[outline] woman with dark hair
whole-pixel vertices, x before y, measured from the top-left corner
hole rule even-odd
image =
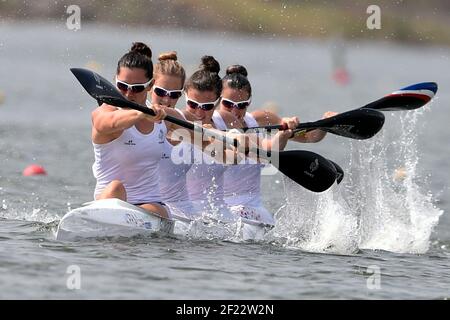
[[[152,117],[132,109],[124,109],[104,104],[92,111],[92,139],[95,156],[95,161],[93,165],[93,172],[97,182],[94,194],[96,200],[112,198],[116,198],[141,207],[152,213],[168,218],[168,211],[161,201],[158,180],[158,167],[163,148],[166,129],[160,120],[164,117],[164,110],[154,109],[156,116]],[[151,49],[143,43],[138,42],[133,44],[129,52],[123,55],[118,62],[115,80],[116,86],[127,99],[142,105],[146,105],[147,93],[151,90],[153,83],[153,66]]]
[[[192,121],[199,121],[205,126],[221,130],[225,130],[229,128],[237,128],[239,125],[237,119],[230,113],[215,110],[220,100],[220,95],[222,91],[222,82],[219,75],[220,67],[219,63],[211,56],[203,56],[201,60],[202,62],[198,70],[192,74],[185,84],[186,105],[184,113],[187,118]],[[237,219],[230,211],[223,198],[223,174],[227,168],[223,163],[224,157],[217,157],[214,151],[209,154],[202,152],[199,147],[194,146],[193,151],[193,164],[187,173],[186,178],[186,186],[189,194],[189,198],[199,215],[205,213],[211,214],[216,218],[223,221],[233,221]]]
[[[229,167],[224,175],[224,196],[227,204],[235,214],[251,219],[273,225],[275,222],[272,215],[264,206],[261,199],[260,180],[261,172],[264,165],[246,157],[239,165]],[[243,123],[244,127],[255,127],[279,124],[284,122],[288,123],[289,128],[295,128],[298,123],[297,117],[289,118],[282,118],[272,112],[261,110],[256,110],[252,112],[247,111],[251,103],[252,93],[251,85],[247,77],[248,75],[246,68],[240,65],[232,65],[226,69],[226,75],[222,80],[223,87],[221,95],[220,108],[221,112],[227,112],[232,114]],[[286,130],[284,131],[278,131],[274,136],[270,137],[260,135],[258,142],[259,146],[263,149],[274,149],[283,150],[289,139],[299,142],[317,142],[325,138],[326,132],[319,130],[315,130],[300,136],[293,136],[292,130]],[[336,113],[329,112],[324,115],[326,117],[334,115]]]

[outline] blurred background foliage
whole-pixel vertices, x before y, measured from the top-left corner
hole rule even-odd
[[[0,22],[4,23],[14,20],[43,20],[48,21],[59,20],[64,21],[67,17],[66,8],[73,4],[81,7],[82,23],[103,23],[127,26],[148,26],[164,28],[206,29],[227,32],[239,32],[249,34],[254,36],[324,38],[339,36],[350,40],[356,39],[396,41],[401,42],[443,44],[450,45],[450,1],[436,0],[383,1],[345,0],[328,1],[272,0],[181,0],[177,1],[165,0],[134,0],[122,1],[116,0],[108,1],[76,0],[60,1],[56,0],[22,1],[0,0]],[[377,4],[381,10],[381,30],[369,30],[366,26],[366,21],[369,15],[366,11],[370,4]]]

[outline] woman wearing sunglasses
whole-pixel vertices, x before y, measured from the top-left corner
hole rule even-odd
[[[166,128],[160,120],[164,117],[165,113],[162,109],[154,109],[157,116],[153,117],[132,109],[124,109],[104,104],[92,112],[92,140],[94,148],[95,160],[93,167],[93,172],[97,182],[94,194],[95,199],[117,198],[138,206],[168,219],[170,213],[161,201],[159,186],[159,175],[158,170],[166,133]],[[153,82],[153,67],[151,50],[147,45],[138,42],[133,44],[131,49],[118,62],[115,82],[118,89],[129,100],[142,105],[146,104],[147,94],[151,90]]]
[[[196,214],[195,209],[189,199],[189,195],[186,186],[186,174],[192,164],[191,158],[192,144],[188,141],[180,141],[177,139],[171,139],[174,126],[169,122],[163,121],[167,131],[167,134],[164,140],[163,151],[159,167],[159,186],[162,200],[170,209],[173,218],[182,220],[189,219],[193,219]],[[185,71],[183,67],[177,60],[177,53],[172,51],[160,54],[159,61],[155,66],[153,74],[154,82],[151,92],[151,100],[152,104],[166,109],[175,110],[183,120],[187,120],[182,111],[174,107],[183,93],[183,88],[186,77]]]
[[[199,69],[191,75],[185,84],[185,90],[186,106],[184,113],[187,118],[192,121],[199,121],[204,125],[221,130],[238,127],[238,121],[231,113],[215,110],[220,100],[220,96],[222,89],[222,81],[218,74],[220,70],[220,64],[211,56],[204,56],[201,60],[202,62]],[[211,155],[204,152],[198,147],[194,145],[193,152],[193,159],[194,163],[187,173],[186,180],[186,186],[189,194],[189,198],[195,208],[197,213],[204,214],[202,213],[212,214],[214,218],[224,221],[235,221],[236,217],[229,209],[224,200],[223,185],[223,175],[227,167],[223,162],[223,158],[219,159],[215,156],[214,151]]]
[[[232,211],[236,214],[249,219],[256,220],[272,225],[275,223],[273,216],[264,206],[262,202],[260,188],[260,182],[261,170],[265,166],[249,158],[247,158],[237,166],[230,166],[224,175],[224,191],[226,203],[230,206]],[[298,125],[298,120],[296,117],[290,118],[282,118],[271,112],[260,110],[251,112],[246,112],[251,103],[252,89],[249,81],[247,77],[247,72],[246,68],[240,65],[234,65],[227,68],[226,75],[223,79],[223,89],[221,95],[220,110],[224,112],[232,113],[237,119],[241,120],[246,127],[255,127],[285,123],[292,129]],[[272,138],[261,136],[259,143],[261,148],[266,149],[284,149],[289,139],[292,139],[299,142],[318,142],[325,136],[325,132],[318,130],[312,131],[303,136],[296,137],[292,137],[292,130],[278,131]]]

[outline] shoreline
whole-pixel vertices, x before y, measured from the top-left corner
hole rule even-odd
[[[171,27],[163,27],[156,25],[141,25],[137,24],[131,25],[121,25],[104,22],[86,22],[82,24],[82,29],[77,31],[69,30],[68,31],[64,21],[60,20],[55,20],[29,19],[25,21],[12,19],[0,21],[0,27],[8,27],[12,28],[17,27],[21,28],[55,26],[55,30],[64,30],[74,35],[83,33],[83,25],[86,29],[93,30],[96,28],[118,30],[125,32],[130,31],[137,31],[141,32],[147,29],[156,32],[165,32],[170,34],[181,33],[188,33],[192,34],[199,33],[205,33],[211,35],[219,35],[224,38],[228,34],[234,38],[241,38],[245,41],[249,41],[253,40],[257,41],[261,40],[268,41],[279,41],[284,42],[289,41],[301,43],[316,43],[333,45],[333,43],[344,43],[348,48],[352,46],[364,46],[379,45],[396,47],[401,48],[411,48],[417,50],[450,49],[450,44],[433,42],[434,43],[416,41],[416,42],[411,41],[405,42],[374,38],[376,39],[358,38],[350,39],[338,36],[322,37],[289,37],[282,35],[273,36],[265,34],[261,34],[253,35],[245,32],[217,30],[213,29],[194,29],[186,30],[181,28]]]
[[[385,40],[392,43],[417,44],[450,46],[450,6],[439,0],[430,1],[426,7],[420,4],[407,4],[399,3],[393,4],[388,1],[379,1],[381,13],[381,29],[369,30],[366,25],[366,21],[370,14],[366,13],[367,4],[358,3],[350,6],[344,1],[337,1],[332,4],[310,3],[272,0],[263,2],[255,0],[251,0],[241,3],[230,3],[224,0],[218,0],[213,2],[200,0],[182,0],[174,2],[155,0],[150,3],[137,0],[131,4],[113,1],[105,5],[100,2],[93,2],[86,0],[79,0],[78,4],[81,12],[81,23],[98,23],[102,25],[124,26],[136,28],[155,27],[196,31],[230,32],[255,37],[265,37],[293,39],[329,39],[338,38],[361,41]],[[5,23],[29,21],[33,22],[42,21],[46,23],[60,22],[64,24],[69,14],[65,12],[70,3],[66,1],[57,2],[45,0],[34,3],[20,4],[8,2],[0,2],[0,22]]]

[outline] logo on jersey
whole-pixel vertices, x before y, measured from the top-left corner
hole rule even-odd
[[[163,152],[162,155],[162,157],[160,158],[165,159],[170,159],[170,156]]]
[[[164,134],[163,130],[160,129],[158,137],[159,138],[159,142],[160,144],[164,143]]]
[[[129,140],[126,142],[123,143],[126,145],[133,146],[137,145],[132,141],[134,140]]]

